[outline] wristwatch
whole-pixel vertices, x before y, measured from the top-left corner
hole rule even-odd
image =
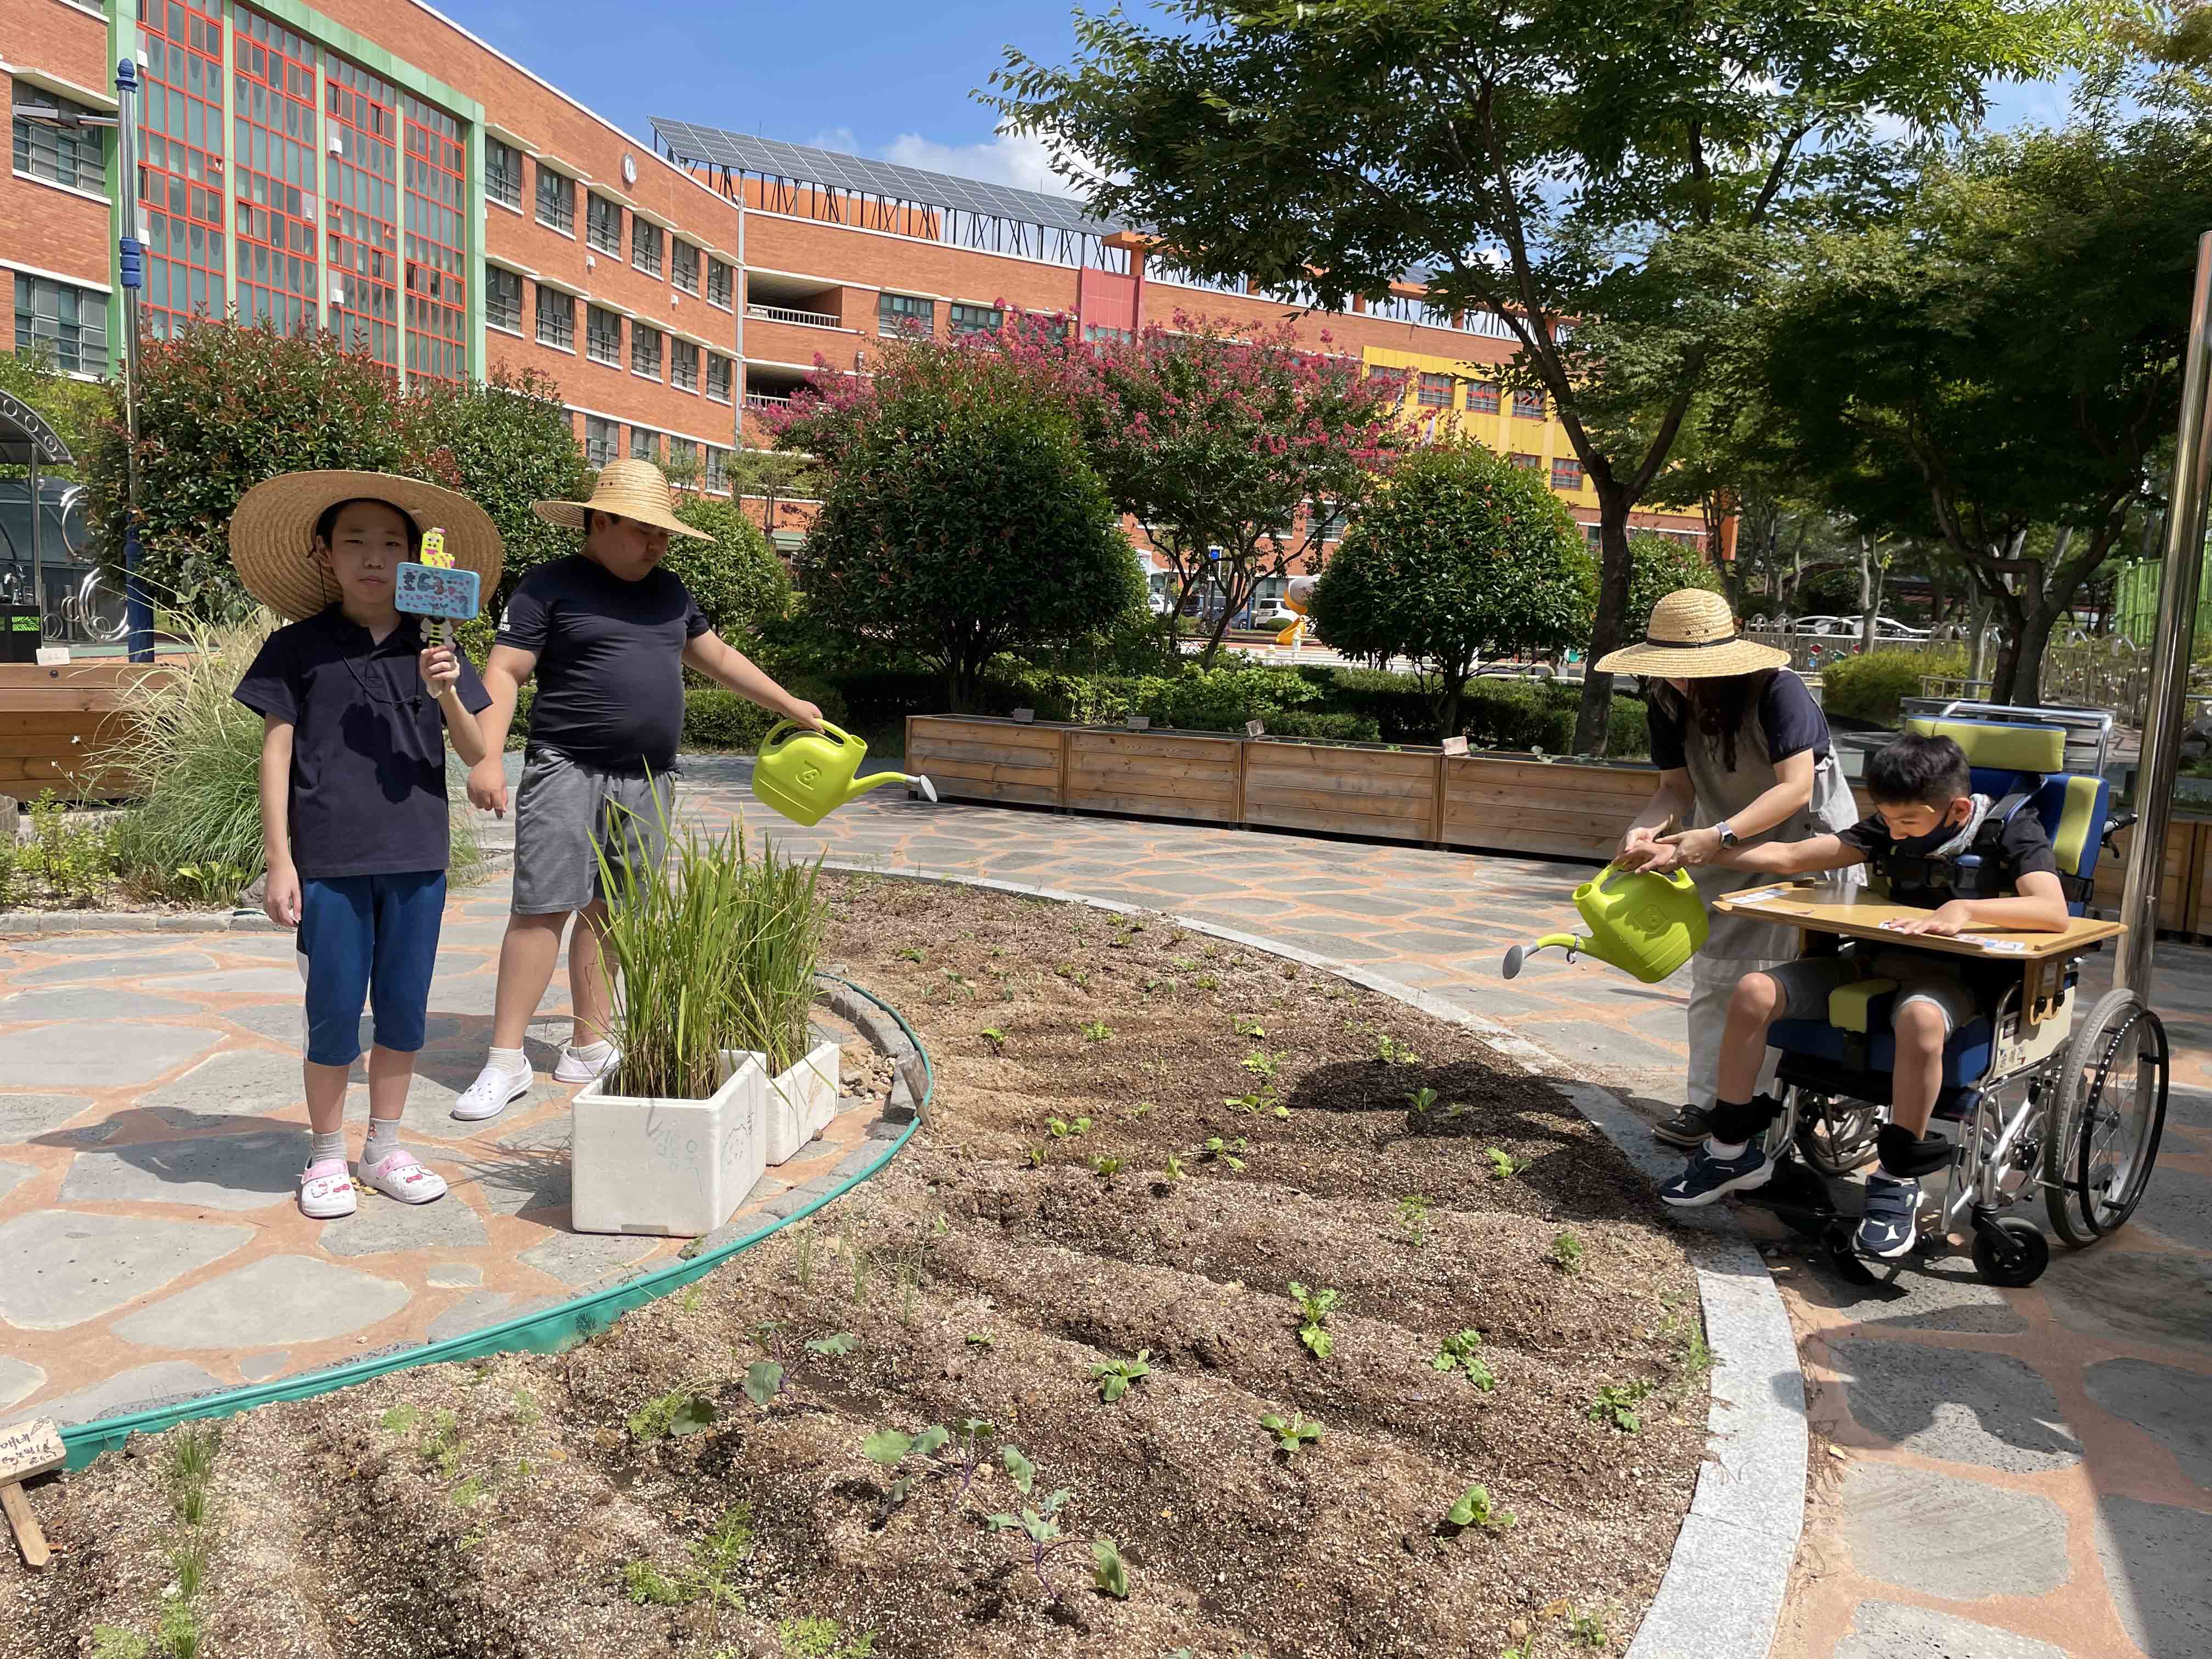
[[[1740,844],[1741,838],[1728,822],[1724,821],[1713,827],[1722,847],[1725,849],[1733,849]]]

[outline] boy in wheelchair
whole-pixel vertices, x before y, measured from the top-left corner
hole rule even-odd
[[[1949,1163],[1950,1142],[1926,1133],[1942,1083],[1945,1042],[1954,1029],[1978,1016],[1977,1003],[1954,955],[1858,945],[1838,956],[1806,958],[1742,977],[1728,1008],[1710,1136],[1660,1195],[1669,1205],[1691,1208],[1766,1184],[1773,1164],[1756,1142],[1781,1109],[1778,1100],[1755,1095],[1771,1023],[1789,1016],[1824,1018],[1832,991],[1874,975],[1898,981],[1894,1009],[1895,1054],[1890,1121],[1878,1132],[1879,1169],[1869,1176],[1856,1244],[1863,1255],[1901,1257],[1916,1244],[1920,1178]],[[1905,735],[1869,757],[1864,781],[1875,814],[1835,835],[1718,851],[1714,861],[1735,868],[1786,877],[1867,864],[1893,902],[1926,909],[1926,915],[1893,925],[1899,935],[1954,935],[1974,927],[2057,933],[2069,926],[2069,908],[2050,842],[2035,812],[1973,793],[1968,757],[1948,737]]]

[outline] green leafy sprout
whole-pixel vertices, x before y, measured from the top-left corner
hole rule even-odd
[[[1329,1315],[1341,1300],[1340,1292],[1333,1289],[1322,1289],[1310,1291],[1304,1285],[1292,1281],[1288,1291],[1301,1311],[1297,1339],[1317,1358],[1327,1360],[1333,1352],[1334,1339],[1326,1328]]]
[[[1133,1385],[1151,1374],[1148,1349],[1140,1349],[1133,1360],[1118,1360],[1091,1365],[1089,1369],[1091,1380],[1097,1386],[1102,1401],[1111,1404],[1120,1401]]]
[[[1261,1415],[1260,1425],[1276,1438],[1276,1449],[1285,1456],[1294,1458],[1307,1444],[1317,1442],[1324,1432],[1323,1426],[1319,1421],[1310,1421],[1295,1413],[1287,1419],[1279,1413],[1272,1412]]]

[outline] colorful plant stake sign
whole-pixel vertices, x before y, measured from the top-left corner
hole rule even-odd
[[[394,604],[400,611],[441,619],[443,641],[449,648],[453,644],[453,623],[473,618],[480,605],[480,580],[475,571],[455,568],[453,556],[446,550],[443,529],[433,527],[423,533],[421,562],[400,564]]]
[[[46,1565],[51,1554],[21,1482],[64,1466],[66,1450],[55,1422],[41,1418],[0,1431],[0,1503],[27,1566],[36,1571]]]

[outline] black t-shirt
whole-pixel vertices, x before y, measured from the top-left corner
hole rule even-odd
[[[2053,851],[2036,813],[2030,805],[2023,805],[2003,825],[1998,835],[1999,853],[2012,870],[2015,884],[2020,875],[2036,872],[2057,873],[2058,868]],[[1879,811],[1837,833],[1844,844],[1864,854],[1869,862],[1889,852],[1895,842]],[[1896,893],[1895,897],[1899,903],[1916,902],[1924,896],[1929,908],[1942,902],[1944,894],[1924,889]]]
[[[684,708],[681,655],[690,641],[710,630],[708,621],[678,577],[658,567],[637,581],[624,580],[584,556],[570,556],[531,571],[515,587],[499,623],[497,641],[535,653],[537,689],[531,708],[529,746],[553,750],[584,765],[617,773],[672,770],[681,734]]]
[[[1787,669],[1772,672],[1757,703],[1759,718],[1770,747],[1769,761],[1772,763],[1810,750],[1816,763],[1831,754],[1830,732],[1826,719],[1802,679]],[[1655,692],[1646,697],[1651,760],[1661,770],[1684,767],[1687,722],[1692,717],[1679,701]]]
[[[380,643],[336,605],[277,630],[267,640],[234,695],[247,708],[294,726],[289,795],[289,825],[294,863],[306,879],[443,870],[449,863],[445,726],[435,699],[422,684],[416,659],[424,644],[416,617],[404,614]],[[462,659],[458,691],[465,708],[477,713],[490,701],[474,669]]]

